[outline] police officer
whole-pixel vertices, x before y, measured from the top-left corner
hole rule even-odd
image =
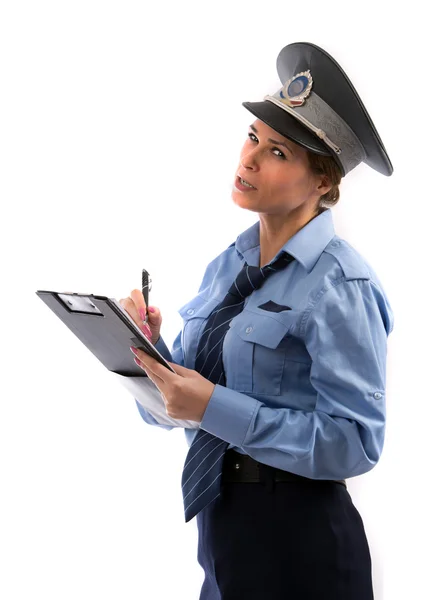
[[[184,428],[189,447],[182,475],[182,490],[186,522],[196,516],[198,528],[198,559],[206,574],[199,600],[369,600],[373,599],[370,552],[362,520],[348,492],[346,480],[372,470],[380,458],[384,442],[387,338],[393,327],[393,313],[378,276],[358,252],[334,232],[332,208],[339,199],[339,181],[362,162],[384,175],[392,175],[393,167],[374,124],[346,73],[326,51],[310,43],[294,43],[283,48],[276,59],[280,88],[260,101],[242,103],[257,119],[251,124],[235,174],[232,197],[238,207],[256,212],[260,218],[207,266],[197,295],[179,311],[185,322],[170,351],[160,336],[161,311],[149,312],[149,336],[177,373],[173,373],[139,350],[134,358],[160,390],[170,419],[190,420],[198,425]],[[122,303],[137,321],[146,302],[136,289]],[[173,426],[154,417],[137,402],[140,414],[147,423],[169,429]]]

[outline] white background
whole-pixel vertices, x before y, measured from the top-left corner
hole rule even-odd
[[[341,64],[358,90],[384,142],[396,171],[388,178],[361,164],[342,182],[340,203],[333,211],[337,233],[364,255],[379,275],[395,313],[395,328],[389,339],[387,398],[388,425],[383,457],[372,472],[348,481],[348,489],[363,518],[372,552],[375,600],[420,599],[420,418],[420,313],[418,292],[420,264],[420,68],[419,29],[410,3],[358,2],[194,2],[26,1],[3,2],[0,17],[1,270],[0,561],[0,597],[5,600],[40,598],[44,600],[198,599],[204,573],[196,562],[196,519],[185,525],[180,482],[187,446],[182,430],[165,431],[144,424],[132,398],[34,293],[40,289],[105,294],[120,300],[141,284],[141,268],[148,268],[154,281],[149,303],[160,307],[164,318],[162,335],[170,347],[182,324],[177,310],[197,293],[206,265],[259,217],[236,207],[230,196],[241,147],[254,118],[240,103],[258,100],[280,88],[275,61],[282,46],[304,40],[322,46]]]

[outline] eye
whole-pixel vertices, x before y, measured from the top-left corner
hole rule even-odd
[[[281,153],[277,156],[285,161],[286,157],[285,155],[279,148],[275,147],[271,149],[275,151]],[[248,133],[248,137],[252,140],[250,141],[259,141],[253,133]],[[255,140],[253,139],[251,138],[255,138]]]

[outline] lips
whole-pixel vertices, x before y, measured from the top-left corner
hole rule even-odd
[[[236,176],[239,178],[239,182],[240,180],[241,179],[250,185],[253,186],[254,189],[257,189],[252,183],[243,177],[242,177],[239,175]]]

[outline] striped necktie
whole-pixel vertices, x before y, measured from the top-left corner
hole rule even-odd
[[[261,286],[267,277],[273,273],[286,267],[295,258],[283,251],[277,260],[263,268],[250,266],[246,262],[223,300],[212,312],[205,326],[198,345],[195,366],[195,370],[210,381],[217,384],[225,386],[226,382],[222,358],[223,341],[231,320],[243,310],[245,298]],[[229,444],[217,437],[203,430],[198,429],[187,454],[182,475],[182,488],[185,516],[185,522],[189,521],[206,506],[220,495],[220,479],[222,472],[223,457]]]

